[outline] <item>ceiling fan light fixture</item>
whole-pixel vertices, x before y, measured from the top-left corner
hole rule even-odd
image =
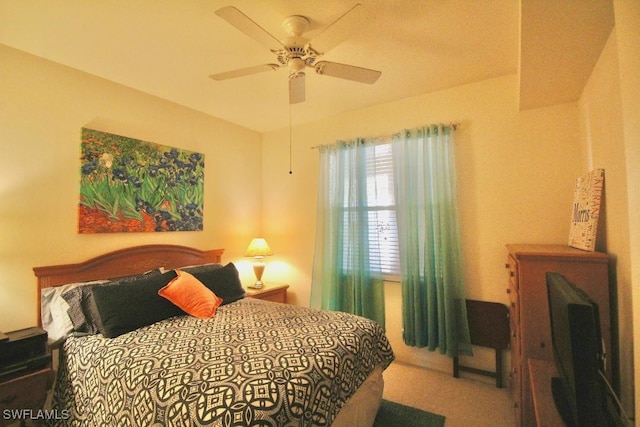
[[[306,67],[306,62],[301,58],[295,57],[290,59],[289,58],[288,64],[289,72],[290,76],[300,74],[298,73],[303,72]]]

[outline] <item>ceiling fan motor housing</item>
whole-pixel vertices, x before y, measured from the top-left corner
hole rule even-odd
[[[309,28],[310,22],[306,17],[298,15],[294,15],[288,17],[283,20],[282,25],[284,29],[290,36],[280,40],[285,47],[285,49],[275,52],[278,56],[278,61],[282,64],[288,67],[290,77],[304,75],[304,69],[308,66],[313,66],[319,54],[309,47],[309,39],[302,36]]]
[[[309,21],[306,17],[298,15],[294,15],[288,17],[283,20],[282,25],[286,32],[291,35],[299,37],[307,31],[310,25]]]

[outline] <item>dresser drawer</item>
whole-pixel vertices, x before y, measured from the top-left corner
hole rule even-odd
[[[46,400],[47,393],[53,382],[53,371],[50,367],[5,382],[0,384],[0,413],[5,410],[18,409],[30,409],[37,410],[42,409]]]
[[[520,323],[520,311],[518,294],[517,290],[510,286],[507,288],[507,292],[509,299],[509,314],[511,322],[513,327],[518,328]]]

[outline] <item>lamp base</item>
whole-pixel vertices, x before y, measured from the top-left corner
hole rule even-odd
[[[252,285],[254,286],[249,286],[249,288],[256,289],[262,289],[264,284],[263,283],[261,279],[265,268],[265,264],[262,260],[262,258],[256,258],[255,263],[254,261],[253,267],[254,273],[256,277],[256,282]]]

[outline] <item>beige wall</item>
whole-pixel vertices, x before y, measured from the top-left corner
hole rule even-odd
[[[637,51],[640,44],[640,2],[628,0],[615,0],[614,5],[616,26],[585,88],[579,103],[582,144],[590,154],[587,159],[589,167],[605,167],[606,207],[606,237],[604,250],[611,254],[613,261],[611,274],[616,284],[619,331],[619,352],[621,387],[621,398],[630,416],[640,404],[640,394],[634,392],[634,384],[640,383],[640,374],[633,367],[640,363],[640,355],[634,351],[635,344],[640,340],[639,328],[632,326],[640,321],[640,293],[636,289],[640,281],[640,171],[640,88],[640,56]]]
[[[34,325],[36,321],[35,277],[31,267],[80,261],[106,251],[140,244],[163,243],[181,244],[206,249],[226,247],[225,260],[241,257],[251,237],[261,232],[261,193],[258,183],[261,175],[261,136],[257,133],[159,99],[0,45],[0,235],[0,330],[7,331]],[[77,235],[77,211],[79,183],[80,130],[82,126],[205,153],[205,215],[203,232],[149,233],[125,233],[109,235]]]
[[[618,318],[620,377],[625,379],[622,385],[621,395],[627,408],[632,408],[633,388],[633,347],[632,343],[633,329],[632,301],[627,296],[632,292],[630,248],[627,171],[625,156],[625,145],[617,46],[615,30],[611,35],[587,84],[579,101],[580,113],[581,139],[589,154],[587,161],[588,169],[605,168],[605,195],[604,238],[597,242],[597,249],[608,253],[611,257],[611,281],[616,288]]]
[[[627,232],[629,237],[630,282],[627,284],[632,294],[620,294],[620,299],[631,299],[633,312],[623,319],[627,322],[631,314],[635,326],[632,336],[621,337],[621,342],[625,342],[626,348],[634,348],[640,341],[640,294],[638,287],[640,283],[640,185],[640,98],[640,56],[639,52],[640,40],[640,2],[635,0],[614,0],[614,7],[616,26],[616,45],[618,60],[622,113],[622,118],[627,182],[628,200],[629,226],[627,230],[620,230],[621,233]],[[625,361],[632,371],[627,374],[633,375],[636,384],[640,384],[640,370],[635,370],[633,366],[640,366],[640,352],[634,352],[632,361]],[[640,405],[640,393],[635,393],[634,401],[636,410]],[[627,325],[627,330],[631,329],[631,325]],[[615,80],[615,75],[610,77]]]
[[[579,144],[578,109],[575,103],[523,112],[518,111],[517,76],[512,75],[343,114],[337,117],[293,128],[293,175],[288,175],[289,149],[288,130],[264,134],[263,154],[264,232],[281,260],[296,267],[289,270],[270,270],[270,277],[276,280],[289,280],[296,303],[308,306],[315,224],[318,152],[311,147],[357,136],[382,136],[407,127],[440,122],[459,122],[460,127],[456,135],[457,165],[468,297],[507,303],[505,261],[507,243],[567,243],[574,179],[586,170],[580,160],[586,157]],[[450,358],[404,346],[401,339],[400,292],[398,284],[390,283],[386,286],[387,312],[387,328],[397,359],[450,372]]]

